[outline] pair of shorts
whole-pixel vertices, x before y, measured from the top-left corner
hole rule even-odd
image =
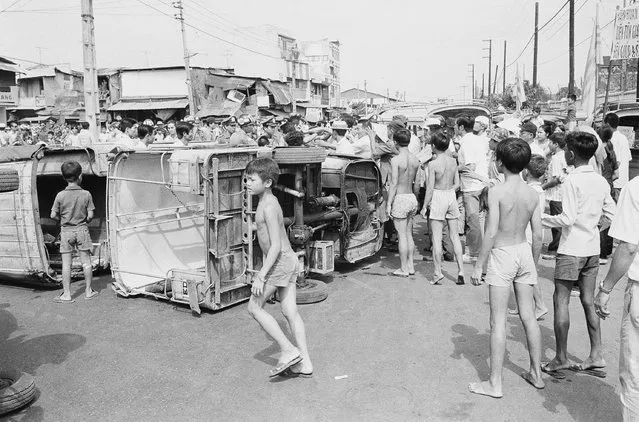
[[[417,199],[414,194],[410,193],[411,194],[397,194],[391,206],[391,217],[395,219],[404,219],[415,216],[417,212],[418,204]]]
[[[291,283],[295,283],[297,279],[299,260],[295,252],[290,251],[288,252],[281,252],[277,259],[265,277],[265,283],[278,287],[286,287]]]
[[[455,191],[451,190],[446,190],[434,189],[432,199],[430,205],[430,211],[429,218],[433,220],[441,220],[458,219],[461,215],[459,208]]]
[[[93,246],[90,234],[87,225],[81,225],[83,226],[67,227],[62,227],[61,234],[60,253],[70,253],[75,250],[82,251],[92,251]]]
[[[575,281],[581,281],[587,279],[592,279],[596,282],[599,266],[599,255],[595,255],[588,257],[577,257],[558,253],[556,256],[556,260],[554,277],[556,280]]]
[[[500,287],[508,287],[514,283],[533,285],[537,284],[537,273],[530,245],[527,242],[514,245],[506,246],[492,249],[490,253],[487,271],[486,280],[487,284]]]

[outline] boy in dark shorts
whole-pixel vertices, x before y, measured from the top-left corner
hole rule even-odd
[[[575,167],[574,171],[567,176],[562,184],[562,213],[554,216],[543,214],[542,219],[544,226],[552,228],[561,228],[562,232],[557,253],[554,279],[555,289],[553,297],[554,307],[554,329],[556,340],[556,357],[550,362],[543,364],[542,369],[552,375],[557,375],[558,370],[566,369],[589,370],[602,370],[605,366],[601,341],[600,320],[594,309],[594,296],[599,265],[600,243],[600,225],[602,214],[611,221],[616,209],[610,191],[610,187],[604,178],[595,172],[589,161],[594,156],[598,146],[598,142],[594,135],[584,132],[571,132],[566,137],[565,155],[566,163]],[[576,282],[579,288],[581,302],[585,313],[591,348],[589,357],[581,364],[573,366],[568,360],[567,353],[568,332],[570,323],[569,314],[569,305],[571,289]]]
[[[259,197],[259,201],[255,216],[258,241],[263,254],[262,268],[253,277],[252,293],[247,310],[260,325],[279,345],[281,351],[277,366],[270,370],[270,376],[287,375],[305,377],[311,377],[313,373],[313,366],[308,353],[304,323],[298,312],[296,301],[296,280],[299,273],[299,259],[291,247],[283,221],[283,214],[279,202],[272,192],[272,186],[278,182],[279,170],[276,162],[269,158],[257,158],[249,163],[246,169],[247,185],[250,193]],[[276,291],[278,292],[282,313],[287,320],[296,342],[297,347],[288,339],[273,316],[264,310],[264,304]]]
[[[51,218],[60,221],[61,235],[60,252],[62,256],[62,273],[63,293],[53,301],[60,303],[70,303],[74,302],[71,296],[70,290],[72,253],[75,249],[79,252],[85,279],[85,299],[94,299],[99,293],[91,288],[92,280],[92,270],[91,258],[92,242],[87,223],[93,219],[95,209],[91,194],[80,186],[82,179],[82,167],[77,161],[67,161],[61,165],[61,174],[68,184],[66,189],[57,194],[51,212]]]
[[[540,361],[541,357],[541,344],[540,331],[534,311],[534,286],[537,282],[536,263],[540,255],[542,234],[538,194],[522,180],[520,173],[530,161],[531,155],[530,147],[523,139],[509,138],[498,144],[495,151],[496,165],[500,173],[504,173],[505,181],[491,188],[488,192],[488,212],[485,232],[480,251],[471,280],[474,285],[482,285],[482,270],[488,260],[486,280],[489,286],[490,318],[491,331],[490,340],[490,380],[470,384],[469,389],[472,393],[497,398],[503,397],[502,384],[502,376],[506,342],[506,321],[508,302],[513,285],[521,321],[526,335],[530,359],[530,369],[521,376],[537,389],[545,388],[541,375]],[[532,229],[532,247],[528,244],[525,231],[530,224]]]

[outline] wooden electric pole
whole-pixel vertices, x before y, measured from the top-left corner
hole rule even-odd
[[[100,113],[99,106],[98,87],[96,61],[94,23],[93,4],[93,0],[81,0],[82,33],[83,39],[83,78],[85,114],[85,119],[90,125],[90,131],[93,135],[93,139],[97,141],[99,134],[99,119]]]
[[[488,48],[483,48],[484,50],[488,50],[488,57],[483,57],[488,59],[488,96],[490,96],[492,91],[491,92],[491,87],[492,65],[492,39],[488,39],[490,40],[483,40],[484,42],[488,42],[489,44]]]
[[[486,74],[482,73],[482,83],[481,98],[483,99],[485,94],[485,90],[484,92],[485,86],[485,75]]]
[[[569,79],[568,90],[569,94],[575,94],[574,65],[574,45],[575,17],[575,0],[569,0],[570,4],[569,9]]]
[[[474,101],[475,97],[475,65],[473,64],[469,64],[471,73],[472,87],[472,98]]]
[[[174,3],[174,7],[178,9],[179,13],[176,17],[180,22],[182,38],[184,59],[186,78],[187,92],[189,104],[189,114],[194,117],[197,111],[195,107],[194,96],[193,96],[191,79],[190,60],[190,54],[188,50],[186,32],[183,11],[183,7],[182,0],[178,0]]]
[[[539,4],[537,1],[535,4],[535,19],[534,42],[534,46],[533,69],[533,80],[532,84],[533,88],[537,86],[538,59],[538,31],[539,9]]]
[[[503,95],[506,91],[506,67],[507,47],[507,41],[504,41],[504,45],[503,62],[503,74],[502,89],[502,93]]]

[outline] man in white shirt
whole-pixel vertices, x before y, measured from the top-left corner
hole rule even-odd
[[[619,177],[613,181],[613,198],[616,200],[619,196],[620,191],[629,182],[629,164],[632,158],[629,141],[628,141],[627,137],[618,130],[619,122],[619,118],[617,114],[613,113],[609,113],[605,116],[604,123],[610,125],[614,132],[611,140],[616,157],[619,164]]]
[[[597,314],[604,319],[610,315],[607,306],[610,294],[616,284],[624,275],[628,275],[628,283],[625,291],[623,313],[621,324],[621,330],[619,372],[621,387],[620,395],[624,409],[623,413],[624,421],[639,421],[639,266],[639,256],[637,252],[639,243],[639,177],[635,177],[622,190],[619,198],[617,212],[609,232],[610,236],[617,239],[620,243],[615,251],[609,271],[602,283],[594,304]]]
[[[600,243],[600,223],[602,215],[611,221],[615,211],[615,204],[611,197],[609,184],[603,177],[595,172],[589,162],[594,155],[598,145],[597,139],[591,134],[575,130],[566,136],[565,160],[568,165],[575,165],[575,170],[565,178],[562,188],[562,214],[554,216],[542,214],[542,224],[547,227],[562,227],[562,233],[557,253],[554,278],[555,290],[553,298],[555,313],[554,327],[556,340],[556,357],[550,362],[542,366],[542,370],[552,375],[563,369],[567,369],[573,367],[568,359],[567,344],[570,321],[569,308],[571,290],[575,283],[579,286],[581,302],[586,318],[591,347],[589,356],[577,368],[581,370],[601,369],[605,367],[601,340],[600,319],[596,314],[593,303],[595,288],[599,265]]]
[[[546,156],[543,150],[535,140],[537,133],[537,126],[533,123],[529,121],[522,124],[520,131],[520,138],[528,143],[531,149],[531,155],[540,155],[544,157]]]
[[[368,159],[372,159],[372,149],[371,140],[368,134],[368,130],[371,126],[369,121],[360,121],[353,132],[354,137],[355,139],[353,143],[354,151],[356,155],[362,158]]]
[[[137,138],[133,141],[135,142],[134,149],[137,151],[144,151],[150,149],[149,145],[153,143],[154,139],[154,132],[153,127],[144,124],[137,127]]]
[[[346,136],[348,131],[348,126],[346,122],[340,120],[336,121],[332,124],[332,130],[333,134],[332,137],[332,141],[336,146],[336,153],[340,154],[351,155],[355,155],[355,150],[353,146],[352,142],[350,138]]]
[[[480,196],[483,188],[489,184],[488,177],[488,138],[473,134],[474,122],[470,117],[458,118],[456,123],[458,132],[461,137],[459,154],[458,159],[466,222],[468,229],[466,237],[469,253],[464,256],[464,262],[471,263],[476,261],[481,247],[483,236],[483,229],[481,223]]]
[[[120,121],[119,125],[119,129],[120,133],[118,137],[115,141],[116,145],[120,146],[127,149],[134,149],[137,143],[132,139],[137,137],[137,122],[134,120],[129,118],[125,118]]]
[[[89,122],[81,122],[81,129],[77,136],[79,145],[84,147],[93,145],[95,142],[93,135],[89,130],[90,126]]]

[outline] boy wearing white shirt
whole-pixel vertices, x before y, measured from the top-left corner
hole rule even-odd
[[[578,370],[600,369],[605,367],[601,342],[600,321],[594,309],[594,295],[599,263],[600,243],[599,226],[602,215],[611,220],[615,211],[615,205],[610,194],[610,188],[606,180],[600,175],[596,174],[589,162],[597,150],[598,142],[594,135],[577,131],[569,133],[566,137],[565,159],[568,165],[574,165],[575,169],[565,180],[562,185],[562,213],[556,216],[542,215],[542,223],[547,227],[562,227],[562,233],[557,254],[554,279],[555,289],[553,298],[554,306],[554,328],[556,340],[556,356],[552,361],[542,365],[542,370],[552,375],[556,375],[558,370],[574,368]],[[580,365],[572,366],[567,357],[567,344],[569,325],[569,305],[571,288],[576,282],[579,288],[582,306],[586,317],[591,348],[589,357]]]
[[[609,113],[605,116],[604,123],[608,124],[614,131],[611,140],[617,160],[619,164],[619,177],[613,181],[613,198],[617,199],[621,190],[629,181],[629,164],[632,158],[629,142],[626,136],[621,133],[618,129],[619,123],[619,118],[617,114],[613,113]]]

